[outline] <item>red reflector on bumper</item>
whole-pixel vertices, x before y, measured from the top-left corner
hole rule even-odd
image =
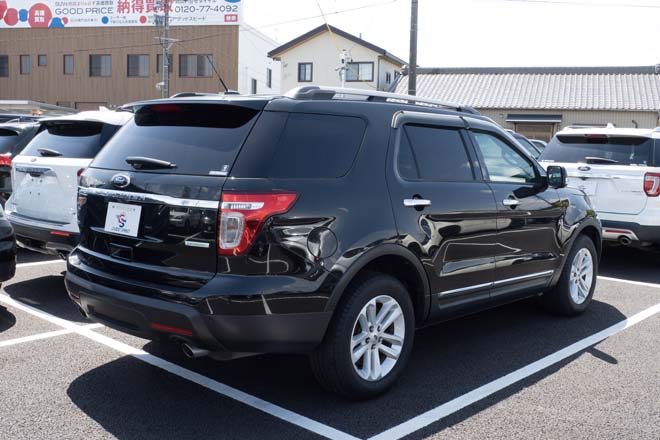
[[[57,231],[51,231],[50,234],[53,235],[67,237],[69,237],[71,234],[67,232]]]
[[[153,329],[166,332],[184,335],[187,336],[192,336],[193,332],[190,330],[183,329],[169,326],[155,323],[150,323],[149,326]]]

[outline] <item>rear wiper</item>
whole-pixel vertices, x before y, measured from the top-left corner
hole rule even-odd
[[[615,164],[619,163],[618,161],[611,159],[599,157],[594,157],[588,156],[590,157],[585,157],[586,163],[591,164]]]
[[[39,152],[41,156],[49,157],[53,157],[62,156],[62,153],[56,150],[51,149],[47,148],[40,148],[36,150]]]
[[[176,168],[177,165],[168,161],[148,157],[130,156],[126,157],[125,161],[136,169],[149,169],[172,168]]]

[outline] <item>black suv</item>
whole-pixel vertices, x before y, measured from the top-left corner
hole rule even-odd
[[[226,359],[264,352],[309,352],[316,377],[327,389],[355,399],[372,396],[387,389],[400,375],[410,357],[415,328],[523,298],[539,296],[545,307],[568,316],[583,312],[590,302],[595,286],[601,243],[600,224],[588,198],[580,190],[565,188],[566,175],[561,167],[549,167],[548,173],[501,128],[472,109],[408,96],[343,89],[304,87],[282,97],[196,96],[132,104],[135,119],[119,130],[81,177],[78,202],[81,243],[69,256],[66,283],[70,297],[90,319],[141,337],[177,342],[188,356]]]

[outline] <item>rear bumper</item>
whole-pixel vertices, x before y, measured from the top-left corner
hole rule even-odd
[[[65,231],[59,231],[55,229],[47,229],[34,226],[29,226],[10,220],[14,229],[16,237],[16,241],[19,246],[27,249],[46,254],[57,255],[61,253],[70,253],[79,241],[79,234]]]
[[[606,220],[602,220],[603,239],[609,241],[618,241],[622,237],[629,237],[633,242],[644,243],[653,243],[660,244],[660,226],[647,226],[632,222],[627,222]]]
[[[218,315],[213,312],[205,301],[192,305],[129,293],[92,282],[68,270],[65,279],[65,284],[70,297],[84,312],[91,319],[123,332],[147,339],[186,342],[210,351],[222,358],[232,358],[233,354],[306,352],[316,347],[323,339],[331,314],[325,312],[258,315]],[[246,297],[247,303],[256,301],[254,297]]]

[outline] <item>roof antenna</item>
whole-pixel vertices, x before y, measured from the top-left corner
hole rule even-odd
[[[214,64],[210,56],[209,55],[205,55],[206,58],[212,67],[221,84],[225,91],[224,93],[227,94],[240,94],[236,91],[232,90],[228,89],[228,88],[222,77],[219,73]]]

